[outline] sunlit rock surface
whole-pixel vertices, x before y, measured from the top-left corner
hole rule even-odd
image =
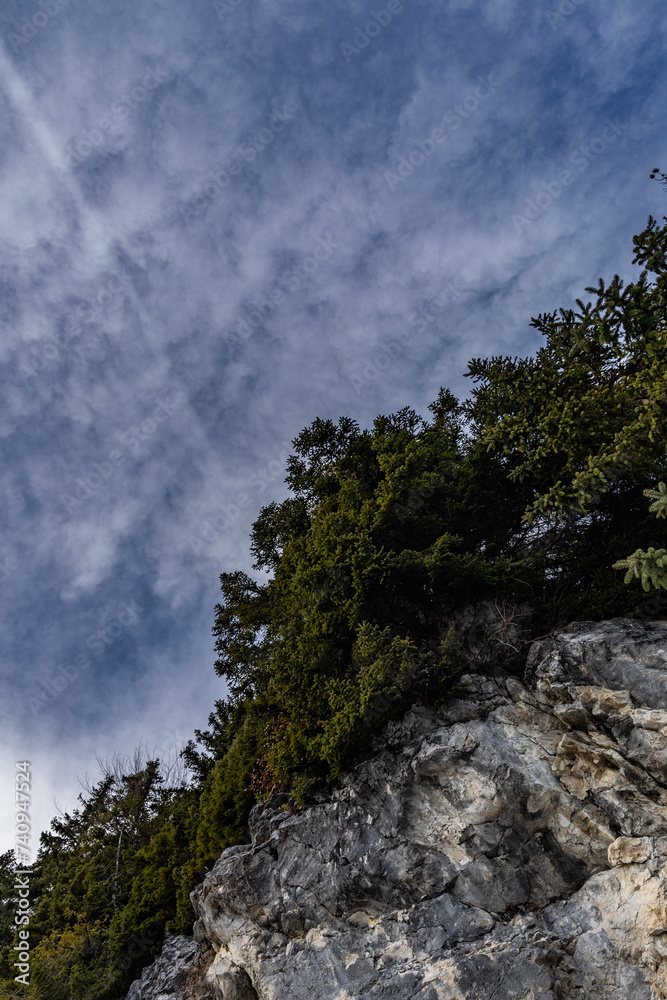
[[[397,1000],[519,1000],[667,998],[667,621],[645,624],[621,619],[600,623],[579,623],[531,646],[523,674],[468,675],[466,693],[442,711],[415,709],[385,731],[375,756],[347,775],[340,789],[302,810],[292,811],[285,795],[254,808],[250,821],[251,845],[228,848],[191,897],[197,914],[193,939],[170,938],[162,955],[133,986],[127,1000],[360,1000],[361,996]]]

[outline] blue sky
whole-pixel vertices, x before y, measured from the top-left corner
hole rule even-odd
[[[480,0],[333,0],[319,4],[299,0],[3,0],[0,16],[0,376],[2,380],[0,513],[1,683],[0,850],[11,846],[14,761],[32,761],[36,839],[56,810],[74,806],[80,775],[95,775],[95,754],[129,753],[141,740],[161,753],[202,726],[224,688],[214,672],[211,630],[221,570],[250,569],[248,534],[262,504],[284,497],[284,465],[293,438],[316,417],[348,415],[368,426],[375,416],[410,405],[423,414],[443,384],[463,398],[471,388],[463,373],[471,356],[533,354],[542,339],[530,326],[530,316],[571,304],[600,276],[632,277],[632,238],[667,202],[649,171],[667,165],[665,39],[667,10],[661,0]]]

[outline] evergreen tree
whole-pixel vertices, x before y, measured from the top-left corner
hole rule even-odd
[[[619,569],[628,569],[624,582],[628,583],[634,578],[640,579],[644,590],[649,591],[651,583],[655,588],[667,588],[667,549],[663,548],[658,550],[651,547],[645,552],[640,549],[625,559],[617,561],[612,568]],[[650,505],[649,510],[656,513],[656,517],[667,516],[667,488],[665,482],[660,482],[657,490],[644,489],[644,495],[654,499],[654,503]]]

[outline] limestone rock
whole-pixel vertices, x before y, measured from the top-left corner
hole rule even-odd
[[[183,936],[178,937],[169,935],[166,940],[160,956],[152,965],[145,969],[141,978],[133,983],[125,1000],[161,1000],[178,996],[183,990],[195,965],[197,949],[196,943],[190,938]]]
[[[651,857],[653,846],[651,838],[646,837],[638,838],[619,837],[608,847],[608,860],[610,865],[614,866],[646,862]]]
[[[478,1000],[483,997],[524,1000],[667,1000],[667,622],[645,624],[619,619],[600,623],[578,623],[531,646],[522,677],[513,658],[507,673],[468,674],[465,694],[439,712],[418,706],[387,727],[376,755],[347,775],[338,789],[297,810],[284,794],[254,806],[249,825],[252,843],[228,848],[191,897],[197,916],[193,939],[169,939],[159,960],[132,987],[127,1000],[362,1000]]]

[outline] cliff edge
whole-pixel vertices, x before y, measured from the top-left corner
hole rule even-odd
[[[338,789],[295,811],[284,794],[254,807],[250,819],[251,844],[228,848],[191,897],[198,916],[192,938],[169,937],[160,956],[131,987],[126,1000],[414,1000],[561,1000],[646,1000],[667,997],[667,620],[644,625],[629,619],[578,623],[531,646],[523,676],[468,674],[465,693],[440,711],[417,707],[385,729],[376,754],[347,775]]]

